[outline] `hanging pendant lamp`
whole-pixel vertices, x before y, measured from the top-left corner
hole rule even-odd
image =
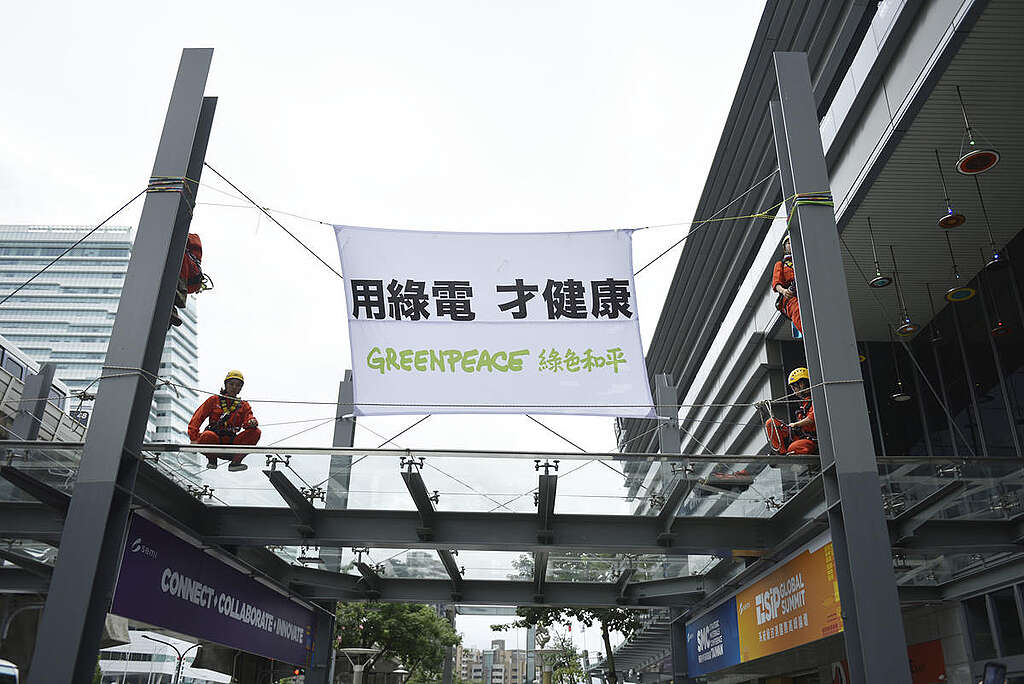
[[[896,345],[893,338],[891,325],[889,328],[889,335],[893,358],[896,382],[894,390],[889,397],[895,402],[900,403],[907,402],[912,398],[910,394],[905,391],[903,384],[899,365],[896,356]]]
[[[926,283],[925,285],[930,305],[932,316],[930,324],[931,331],[930,342],[937,344],[943,342],[943,337],[937,326],[937,314],[935,309],[933,296],[930,290],[930,284]]]
[[[893,263],[893,269],[896,292],[901,314],[901,323],[896,330],[897,334],[904,337],[912,335],[920,329],[920,326],[912,321],[907,308],[899,278],[899,274],[893,247],[890,243],[889,247]]]
[[[954,286],[947,290],[944,296],[946,300],[952,303],[959,303],[967,301],[971,299],[977,294],[976,290],[960,282],[961,278],[951,245],[948,232],[944,234],[951,259],[953,268]]]
[[[994,295],[990,300],[992,304],[992,311],[994,315],[995,322],[993,326],[990,330],[990,334],[994,337],[1000,337],[1008,334],[1011,330],[1004,322],[999,311],[997,298]],[[979,291],[984,301],[985,295],[982,290],[983,280],[982,274],[980,271],[978,276],[979,284]],[[985,283],[985,289],[992,291]],[[982,251],[982,260],[984,263],[984,254]]]
[[[980,186],[979,180],[975,177],[975,182],[980,204],[984,217],[992,255],[985,265],[985,268],[989,270],[999,270],[1008,265],[1007,260],[1003,254],[996,248],[995,242]]]
[[[938,219],[937,223],[940,228],[947,229],[957,228],[966,222],[966,216],[955,211],[952,205],[947,187],[944,178],[941,161],[938,149],[934,150],[944,196],[944,200],[946,209],[946,213]]]
[[[962,144],[961,149],[961,155],[956,164],[957,171],[964,175],[975,175],[986,172],[995,166],[1000,158],[999,152],[991,147],[980,146],[976,138],[976,131],[971,125],[959,86],[956,86],[957,95],[964,121],[966,145]]]
[[[873,288],[882,288],[886,287],[892,283],[892,278],[881,274],[871,222],[870,216],[867,220],[869,234],[876,273],[875,277],[868,281],[868,285]]]

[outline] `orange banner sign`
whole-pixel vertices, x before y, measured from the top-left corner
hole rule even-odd
[[[843,630],[840,602],[832,545],[831,541],[815,551],[806,550],[736,595],[741,663],[782,651],[838,633]]]

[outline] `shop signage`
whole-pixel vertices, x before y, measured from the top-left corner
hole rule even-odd
[[[159,526],[137,515],[132,516],[110,613],[299,666],[307,664],[311,646],[312,612]]]
[[[828,542],[816,550],[807,549],[736,595],[736,603],[742,662],[776,653],[838,633],[843,630],[832,543]]]
[[[689,675],[700,675],[776,653],[838,633],[843,630],[837,581],[831,541],[804,550],[708,613],[687,624],[686,631]]]
[[[688,675],[702,675],[740,663],[739,640],[735,598],[732,598],[694,621],[686,624],[686,639]]]
[[[631,231],[619,230],[560,233],[467,233],[393,230],[335,226],[345,289],[357,415],[452,413],[536,413],[650,417],[654,414],[641,341],[631,253]]]

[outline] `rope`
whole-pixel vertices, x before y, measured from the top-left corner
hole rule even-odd
[[[186,181],[194,183],[197,182],[184,176],[155,176],[150,178],[146,193],[177,193],[181,195],[189,210],[190,214],[194,212],[194,208],[196,199],[191,189],[186,183]]]
[[[41,269],[3,298],[0,302],[0,307],[17,293],[78,246],[144,194],[148,191],[144,189],[137,194],[113,213],[97,225],[91,229],[81,238],[56,257]]]
[[[797,213],[796,209],[802,206],[823,206],[834,207],[834,203],[830,192],[816,192],[812,193],[797,193],[786,200],[793,198],[795,200],[793,204],[792,209],[787,219],[787,231],[793,220]]]
[[[646,263],[634,273],[634,277],[664,256],[684,241],[691,235],[713,220],[727,208],[746,196],[755,189],[773,177],[778,173],[778,168],[757,182],[718,210],[708,218],[696,223],[694,227],[683,236],[655,257]],[[774,216],[769,216],[765,214],[773,208],[769,208],[755,214],[746,216],[746,218],[756,217],[761,218],[774,218]],[[778,203],[774,208],[780,207],[782,203]],[[719,219],[722,220],[733,220],[731,219]]]

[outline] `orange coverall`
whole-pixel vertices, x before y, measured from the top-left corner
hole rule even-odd
[[[247,423],[255,420],[250,404],[243,400],[221,396],[211,396],[202,403],[194,414],[188,425],[188,434],[191,442],[203,444],[232,444],[252,446],[258,443],[261,433],[258,427],[246,427]],[[228,459],[235,463],[240,463],[244,455],[208,454],[209,459],[217,457]],[[210,420],[205,430],[200,431],[200,427],[206,419]],[[228,418],[223,419],[226,413]]]
[[[767,434],[773,448],[780,453],[807,455],[817,453],[816,431],[815,427],[813,405],[809,399],[804,401],[801,407],[797,412],[797,421],[808,418],[812,421],[810,425],[801,429],[802,435],[794,435],[788,425],[774,418],[768,419],[765,424]]]
[[[787,259],[783,261],[777,261],[774,266],[772,282],[772,292],[776,291],[776,286],[781,285],[787,289],[795,284],[795,276],[791,259]],[[780,295],[776,306],[786,317],[790,319],[795,327],[802,333],[802,325],[798,300],[797,296],[787,297]]]

